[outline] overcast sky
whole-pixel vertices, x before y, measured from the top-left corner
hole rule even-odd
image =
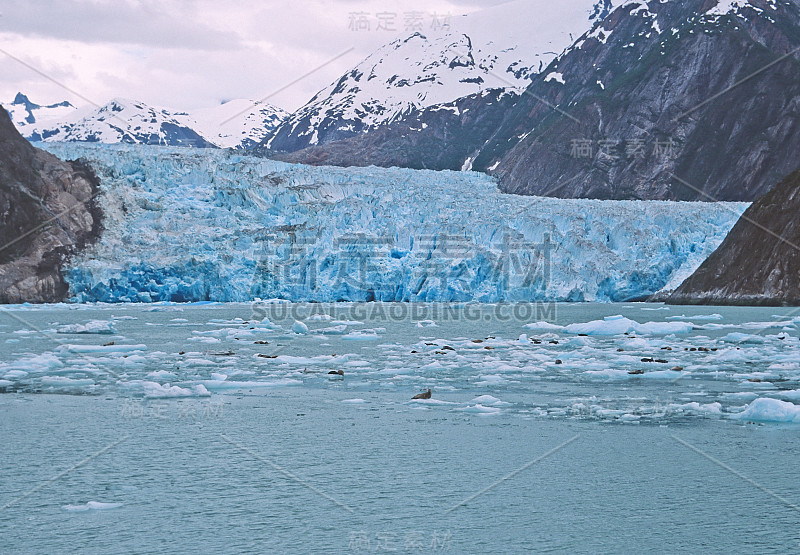
[[[33,101],[42,104],[68,100],[79,107],[90,102],[102,104],[114,97],[134,98],[154,105],[180,109],[205,107],[234,98],[260,99],[269,96],[268,101],[290,111],[305,103],[314,94],[381,45],[414,29],[429,29],[446,18],[504,2],[500,0],[343,0],[327,1],[304,0],[283,1],[177,0],[2,0],[0,12],[0,101],[10,101],[19,90],[27,94]],[[290,86],[286,86],[321,65],[320,69]],[[350,28],[358,21],[360,30]]]

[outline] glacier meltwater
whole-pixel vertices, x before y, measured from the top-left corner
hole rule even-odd
[[[70,261],[65,274],[76,302],[232,301],[277,298],[299,301],[605,301],[638,299],[678,286],[719,244],[747,206],[743,203],[569,200],[500,194],[493,178],[474,172],[439,172],[402,169],[314,167],[284,163],[222,150],[67,143],[37,144],[64,159],[86,158],[100,176],[102,193],[98,198],[104,214],[104,230],[98,242]]]

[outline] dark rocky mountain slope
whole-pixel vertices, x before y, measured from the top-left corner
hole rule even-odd
[[[305,148],[296,152],[273,154],[273,158],[289,162],[310,164],[314,165],[404,167],[416,169],[461,170],[470,156],[478,151],[498,126],[507,112],[517,101],[519,97],[500,88],[461,98],[449,104],[438,105],[414,112],[395,124],[380,126],[368,132],[349,138]]]
[[[463,165],[498,176],[502,190],[511,193],[578,198],[752,201],[770,189],[796,166],[793,156],[800,146],[800,0],[740,0],[718,3],[713,0],[652,0],[627,3],[614,10],[536,77],[523,95],[503,103],[500,115],[495,96],[470,106],[470,110],[444,114],[441,106],[412,113],[367,135],[304,149],[286,158],[299,162],[345,165],[398,165],[458,170]]]
[[[678,304],[800,305],[800,171],[799,169],[748,208],[720,246],[669,298],[668,302]]]
[[[79,162],[63,162],[52,155],[35,148],[18,133],[6,111],[0,107],[0,302],[4,303],[61,301],[68,295],[68,287],[63,278],[61,268],[70,255],[95,240],[101,231],[101,214],[94,201],[99,184],[91,169]]]

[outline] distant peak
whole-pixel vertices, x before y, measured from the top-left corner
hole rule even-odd
[[[12,103],[14,105],[21,105],[33,107],[37,105],[32,103],[26,95],[20,92],[18,92],[14,99]]]

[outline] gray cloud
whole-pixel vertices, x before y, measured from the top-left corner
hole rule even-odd
[[[239,45],[239,38],[235,33],[222,31],[200,23],[195,19],[192,3],[184,1],[133,0],[129,1],[45,0],[4,0],[0,22],[0,30],[25,36],[53,38],[85,42],[119,43],[140,45],[159,48],[185,48],[205,50],[234,49]]]

